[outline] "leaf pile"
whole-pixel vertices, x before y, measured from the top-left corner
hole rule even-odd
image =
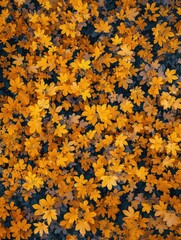
[[[181,168],[180,159],[181,123],[180,119],[181,99],[180,95],[181,83],[181,5],[179,0],[156,1],[140,0],[60,0],[1,0],[0,5],[1,9],[0,16],[0,66],[1,70],[0,93],[1,106],[0,115],[0,155],[0,239],[64,239],[68,240],[83,239],[146,240],[179,239],[181,206],[180,195]]]

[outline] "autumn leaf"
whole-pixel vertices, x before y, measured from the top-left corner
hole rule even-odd
[[[40,115],[41,110],[39,106],[37,105],[39,104],[34,104],[36,105],[29,106],[30,114],[30,116],[35,117],[39,117]]]
[[[20,90],[24,84],[20,77],[18,76],[17,78],[13,79],[10,80],[10,84],[12,86],[8,88],[14,93],[17,93],[19,88]]]
[[[82,220],[78,220],[76,224],[75,230],[81,231],[80,232],[82,236],[85,236],[86,232],[86,231],[90,231],[91,230],[90,225],[86,222],[88,221]]]
[[[72,224],[72,223],[78,219],[78,208],[74,208],[72,207],[68,210],[71,212],[69,212],[64,215],[64,219],[70,223]]]
[[[48,226],[43,222],[37,222],[39,223],[34,223],[35,228],[36,227],[34,231],[35,235],[37,233],[39,233],[41,237],[43,234],[44,233],[48,234],[49,233],[48,228]]]
[[[66,158],[66,154],[64,157],[62,153],[61,152],[58,156],[57,160],[56,164],[57,162],[57,166],[62,167],[66,167],[69,163],[70,162],[68,158],[67,156]]]
[[[169,38],[174,36],[174,34],[171,30],[171,27],[167,27],[167,22],[164,22],[160,24],[160,22],[159,24],[158,22],[155,28],[152,28],[153,34],[155,38],[154,43],[158,43],[160,47],[161,46],[169,39]]]
[[[6,45],[6,47],[2,48],[8,53],[13,53],[14,52],[16,48],[15,45],[12,45],[7,42]]]
[[[65,124],[61,125],[59,125],[61,124],[57,125],[55,132],[54,131],[55,136],[61,137],[68,132],[66,128],[66,125]]]
[[[33,208],[36,210],[34,214],[37,216],[42,215],[43,219],[45,219],[47,221],[48,225],[50,225],[52,221],[52,220],[56,220],[57,218],[57,214],[56,210],[52,208],[55,202],[56,197],[51,197],[48,193],[46,196],[46,199],[41,199],[39,200],[39,204],[35,204],[34,203]]]
[[[114,45],[118,45],[122,43],[122,37],[120,37],[116,34],[114,38],[111,38],[112,42]]]
[[[151,145],[151,149],[156,149],[154,150],[159,151],[163,150],[163,142],[162,138],[157,135],[155,135],[154,138],[151,138],[150,141],[152,144]]]
[[[58,86],[54,86],[56,85],[53,83],[50,84],[50,85],[46,87],[46,91],[49,96],[53,96],[57,94],[56,93],[58,90]]]
[[[119,179],[114,175],[109,175],[111,176],[103,176],[101,177],[102,183],[102,187],[106,187],[105,186],[109,189],[107,190],[111,190],[113,187],[114,186],[118,185],[117,184],[117,182],[115,182]]]
[[[27,176],[25,177],[26,183],[23,184],[23,187],[27,190],[33,189],[35,187],[40,188],[41,185],[42,187],[43,183],[43,182],[41,178],[36,176],[36,174],[31,174],[33,173],[29,171]]]
[[[92,191],[90,195],[90,199],[93,199],[96,203],[98,199],[102,197],[101,196],[100,191],[95,189],[95,190]]]
[[[32,118],[28,123],[29,128],[30,126],[30,130],[29,130],[31,134],[37,132],[37,133],[41,133],[42,129],[41,123],[42,125],[41,121],[41,117],[36,117],[38,118]]]
[[[123,210],[123,212],[126,217],[124,217],[124,219],[131,220],[133,220],[138,219],[139,215],[139,212],[137,211],[135,212],[133,208],[130,206],[129,205],[128,210]]]
[[[136,16],[140,13],[137,11],[137,8],[127,8],[125,13],[126,17],[129,21],[134,21]]]
[[[166,80],[170,83],[174,82],[173,81],[173,80],[177,80],[179,78],[174,74],[176,74],[176,70],[172,69],[174,70],[171,70],[167,69],[165,73],[166,77]]]
[[[145,180],[148,173],[147,169],[146,168],[142,166],[141,168],[136,170],[136,174],[140,179],[144,181]]]
[[[86,119],[91,123],[94,125],[95,125],[97,121],[96,107],[94,104],[92,107],[88,105],[86,105],[85,108],[84,113],[83,111],[82,116],[86,116]]]
[[[110,33],[109,32],[111,28],[111,27],[107,21],[103,21],[102,19],[98,22],[100,23],[95,23],[94,26],[96,30],[94,31],[98,32],[102,32],[102,31],[106,33]]]
[[[99,41],[96,46],[93,50],[92,58],[93,56],[95,59],[95,60],[99,58],[102,53],[104,53],[104,49],[105,47],[106,46],[102,45]]]
[[[120,47],[121,49],[122,50],[118,51],[118,54],[122,56],[132,56],[133,55],[133,51],[131,51],[131,48],[125,44]]]
[[[37,104],[40,108],[41,109],[48,109],[49,107],[49,99],[43,98],[41,99],[39,99],[37,103]]]
[[[123,148],[124,148],[125,145],[128,145],[128,142],[126,140],[127,138],[128,137],[122,134],[119,134],[116,139],[115,145],[120,147]]]
[[[75,182],[75,187],[78,187],[84,185],[87,181],[88,180],[84,179],[84,175],[82,174],[81,173],[80,177],[75,176],[74,179],[76,183]]]
[[[97,214],[95,212],[91,212],[88,210],[87,209],[84,215],[84,219],[89,223],[94,224],[95,222],[94,218]]]
[[[164,202],[160,201],[158,205],[155,205],[153,206],[156,211],[155,216],[165,216],[165,215],[167,208],[167,204],[164,204]]]
[[[17,55],[12,55],[12,58],[15,59],[13,62],[15,65],[19,66],[23,64],[24,57],[19,54],[16,56]]]
[[[90,60],[88,60],[82,59],[82,60],[78,65],[81,69],[86,70],[88,70],[90,67]]]
[[[43,219],[47,220],[48,225],[50,225],[52,221],[53,220],[57,220],[57,213],[55,209],[47,209],[49,210],[44,210]]]
[[[166,144],[166,148],[167,154],[171,154],[170,153],[174,155],[175,156],[177,156],[177,152],[180,151],[180,148],[177,143],[176,143],[169,141],[167,145]]]
[[[101,59],[102,60],[102,64],[103,63],[108,67],[110,67],[111,63],[115,63],[117,60],[117,59],[112,57],[112,54],[109,54],[107,53],[103,55]]]
[[[133,111],[133,106],[134,106],[130,100],[124,100],[120,105],[120,106],[124,113],[125,112],[132,113]]]
[[[152,206],[151,205],[146,203],[142,203],[143,208],[142,209],[143,212],[147,212],[149,214],[151,210]]]
[[[176,159],[172,158],[171,158],[168,156],[167,156],[162,163],[163,166],[166,167],[170,167],[168,166],[173,167],[174,167],[173,163],[174,163]]]
[[[75,38],[76,34],[75,28],[76,30],[76,25],[73,21],[73,23],[69,22],[66,22],[66,23],[59,26],[59,29],[61,29],[62,34],[66,34],[68,36],[72,36],[70,37]]]
[[[31,224],[27,223],[27,220],[25,219],[19,219],[11,221],[10,231],[12,234],[12,235],[15,239],[19,239],[25,236],[28,237],[31,236],[31,232],[33,231],[29,231],[29,230],[31,226]],[[27,232],[27,236],[26,235]]]
[[[43,56],[45,57],[42,57],[40,61],[37,62],[37,64],[41,69],[43,71],[49,66],[47,56]]]
[[[180,224],[180,218],[176,216],[176,214],[174,212],[170,211],[168,213],[167,211],[165,215],[164,216],[163,221],[165,221],[168,227],[170,227],[174,225],[176,226]]]
[[[106,104],[101,105],[103,106],[97,106],[97,111],[101,120],[101,121],[106,123],[109,119],[111,113],[109,109],[108,111]]]

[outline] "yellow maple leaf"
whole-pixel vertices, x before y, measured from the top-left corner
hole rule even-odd
[[[43,215],[43,219],[47,220],[48,225],[50,225],[52,221],[53,220],[57,220],[57,213],[55,209],[49,209],[45,210]]]
[[[40,188],[40,187],[43,183],[42,179],[31,172],[29,171],[27,176],[25,176],[25,179],[26,181],[23,185],[24,188],[29,191],[29,190],[34,188],[35,187]]]
[[[115,58],[113,58],[111,53],[109,54],[110,53],[105,53],[101,58],[102,63],[103,63],[108,67],[110,67],[111,63],[114,63],[118,60]]]
[[[120,105],[121,111],[122,109],[124,113],[125,112],[132,113],[133,111],[133,106],[134,106],[130,100],[124,100]]]
[[[149,214],[151,210],[152,206],[151,205],[146,203],[142,203],[143,208],[142,209],[143,212],[147,212]]]
[[[88,121],[90,123],[94,125],[96,124],[97,120],[96,106],[94,104],[92,107],[88,105],[85,105],[85,109],[83,113],[82,112],[82,116],[86,116],[86,118]]]
[[[59,123],[55,130],[54,134],[59,137],[61,137],[68,132],[66,129],[66,125],[65,124],[61,125]]]
[[[67,157],[63,156],[62,155],[61,153],[58,157],[56,164],[57,162],[57,166],[65,167],[67,164],[68,166],[69,160]]]
[[[180,148],[177,143],[169,141],[168,140],[168,145],[167,143],[166,148],[167,154],[171,154],[170,153],[174,155],[175,156],[177,156],[177,152],[180,151]]]
[[[58,86],[55,86],[55,83],[52,82],[49,86],[48,84],[46,91],[49,96],[53,96],[57,94],[56,93],[58,90]]]
[[[88,60],[82,59],[80,63],[78,64],[79,68],[84,69],[82,70],[87,70],[91,67],[90,64],[90,60]]]
[[[60,25],[59,29],[63,30],[62,31],[62,34],[66,34],[68,36],[72,36],[70,37],[75,38],[76,34],[76,25],[73,21],[73,23],[71,22],[67,22],[64,24]]]
[[[156,211],[155,216],[165,216],[166,211],[167,207],[167,204],[164,204],[164,202],[160,201],[158,205],[155,205],[153,206]]]
[[[141,168],[136,170],[136,174],[141,180],[145,180],[148,173],[147,169],[146,168],[142,166]]]
[[[115,38],[111,38],[113,45],[117,45],[121,44],[123,39],[121,38],[123,37],[119,37],[117,34],[113,37]]]
[[[109,120],[110,116],[111,113],[109,109],[108,110],[106,104],[101,105],[103,106],[98,105],[97,107],[97,111],[99,114],[100,120],[103,122],[107,122]]]
[[[91,230],[90,226],[87,221],[86,222],[83,218],[83,220],[78,220],[76,224],[76,228],[75,229],[79,231],[81,231],[79,232],[83,235],[81,236],[85,236],[86,232],[86,231],[90,231]]]
[[[102,32],[109,33],[110,29],[111,29],[111,25],[109,25],[109,24],[106,20],[106,22],[101,19],[99,22],[100,23],[95,23],[94,26],[96,30],[94,31],[98,32]]]
[[[78,219],[78,208],[74,208],[72,207],[68,210],[71,212],[69,212],[64,215],[64,219],[70,223],[71,224]]]
[[[41,133],[42,132],[42,128],[41,123],[42,125],[41,121],[41,117],[34,117],[28,122],[28,126],[30,127],[29,131],[31,134],[37,132],[37,133]]]
[[[138,219],[139,216],[139,212],[137,211],[135,212],[133,208],[130,206],[129,205],[128,210],[123,210],[123,212],[126,217],[123,218],[129,220]]]
[[[123,148],[124,148],[125,145],[128,145],[128,142],[126,140],[127,138],[128,137],[122,134],[119,134],[116,139],[115,145],[120,147]]]
[[[49,66],[47,56],[45,56],[41,58],[42,59],[38,61],[37,64],[40,68],[41,67],[42,72],[43,71]]]
[[[56,220],[57,219],[57,215],[56,210],[52,208],[55,202],[56,198],[54,197],[52,197],[48,194],[46,197],[46,199],[41,199],[39,200],[39,204],[35,204],[34,203],[33,208],[36,210],[34,214],[36,215],[34,216],[39,216],[43,215],[43,219],[46,219],[49,226],[51,224],[52,220]]]
[[[173,163],[174,163],[176,159],[172,158],[171,158],[168,156],[167,156],[162,163],[163,166],[166,167],[173,167],[174,166]]]
[[[157,150],[155,151],[159,151],[163,150],[163,142],[162,138],[157,135],[155,135],[154,138],[151,138],[150,141],[152,143],[150,148],[153,149]]]
[[[101,196],[100,191],[95,189],[96,190],[91,191],[90,198],[91,199],[93,199],[96,203],[98,199],[102,197]]]
[[[95,212],[91,212],[88,210],[87,209],[84,215],[84,219],[89,223],[94,224],[95,222],[94,218],[97,214]]]
[[[37,223],[33,223],[36,228],[35,228],[34,232],[35,234],[39,233],[41,237],[43,234],[44,233],[48,234],[49,233],[48,228],[48,226],[43,222],[39,222]]]
[[[12,55],[12,58],[16,60],[13,61],[13,65],[14,64],[18,66],[19,66],[23,64],[24,57],[19,54],[16,56],[17,55]]]
[[[105,175],[107,176],[103,176],[101,177],[102,183],[102,187],[103,187],[107,186],[108,190],[111,190],[113,187],[114,186],[118,185],[117,184],[116,180],[118,180],[118,177],[114,175],[108,175],[110,176]]]
[[[169,211],[164,215],[163,221],[165,221],[168,227],[175,226],[179,225],[180,223],[181,222],[179,217],[175,215],[177,214],[173,213],[175,212]]]
[[[38,100],[37,105],[38,105],[40,109],[48,109],[49,107],[49,100],[50,99],[42,98]]]
[[[166,76],[166,80],[170,83],[174,82],[173,81],[173,80],[177,80],[179,78],[174,74],[176,74],[176,70],[174,68],[173,70],[167,69],[165,73]]]
[[[96,59],[94,60],[98,59],[101,54],[105,52],[104,51],[105,46],[100,43],[102,42],[98,42],[96,46],[93,50],[92,58],[93,57]]]
[[[131,47],[125,44],[124,43],[121,47],[121,50],[119,51],[118,52],[119,55],[124,56],[132,56],[134,52],[132,50],[131,52]]]
[[[24,84],[20,77],[18,76],[17,78],[13,79],[10,80],[10,85],[12,86],[9,87],[9,91],[10,89],[13,93],[17,93],[19,88],[20,90]]]
[[[130,21],[134,21],[135,19],[135,18],[139,13],[137,10],[137,8],[127,8],[125,14],[126,18]]]

